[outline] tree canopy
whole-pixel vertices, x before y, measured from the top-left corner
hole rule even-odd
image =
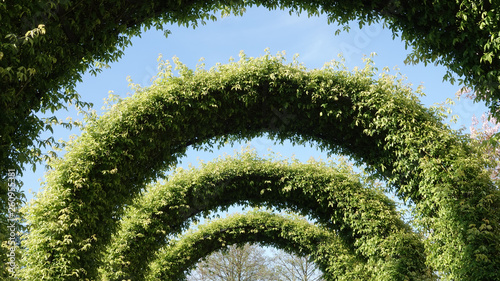
[[[499,215],[500,194],[489,178],[484,161],[464,137],[449,129],[434,110],[422,107],[412,90],[395,77],[383,74],[378,79],[374,78],[376,71],[369,59],[365,68],[350,73],[334,62],[320,70],[308,70],[297,62],[286,64],[283,57],[267,55],[259,58],[247,58],[243,53],[240,60],[208,70],[200,69],[194,71],[178,63],[179,75],[175,75],[167,63],[151,87],[139,89],[135,95],[120,102],[103,116],[91,118],[82,136],[70,144],[63,159],[53,160],[44,191],[28,210],[26,218],[30,229],[24,244],[26,248],[22,274],[28,279],[70,280],[96,277],[102,255],[115,238],[146,226],[150,220],[144,220],[145,225],[120,222],[127,214],[125,206],[133,205],[140,193],[148,189],[146,184],[164,175],[164,171],[175,164],[189,146],[200,148],[257,136],[267,133],[279,142],[288,139],[298,144],[313,142],[326,151],[346,154],[360,163],[365,163],[372,174],[386,180],[399,197],[414,203],[423,239],[427,264],[447,278],[461,280],[494,280],[498,278],[500,242]],[[370,243],[391,248],[392,243],[374,242],[383,239],[386,227],[399,227],[393,220],[373,220],[374,226],[383,228],[356,236],[356,225],[340,228],[341,237],[354,239],[348,243],[365,256],[390,255],[391,251],[375,252]],[[224,206],[232,196],[222,196],[211,201],[206,198],[184,198],[201,204],[198,211],[190,209],[186,202],[168,210],[168,219],[178,220],[169,231],[178,231],[188,217],[205,209],[204,204]],[[285,205],[303,199],[297,206],[316,214],[326,224],[340,224],[340,220],[330,217],[328,201],[307,201],[305,193],[295,197],[287,197]],[[143,241],[157,245],[161,243],[153,238],[162,232],[144,236],[124,235],[123,241]],[[281,202],[283,194],[274,194],[273,190],[261,189],[261,194],[273,202]],[[303,182],[308,177],[302,176],[295,186],[302,191],[314,187]],[[209,199],[216,194],[212,188],[201,189]],[[390,261],[386,264],[374,262],[375,267],[398,266]],[[408,239],[402,239],[395,249],[411,244]],[[363,216],[364,212],[348,212],[349,216]],[[180,193],[168,193],[166,198],[174,199]],[[144,251],[135,251],[131,255],[143,255]],[[258,200],[258,196],[240,200]],[[153,216],[163,216],[160,212],[153,212]],[[214,182],[213,188],[224,188]],[[328,188],[316,195],[327,194]],[[188,187],[196,182],[184,182]],[[230,168],[227,176],[237,168]],[[182,214],[173,217],[170,212]],[[378,198],[380,204],[386,201]]]
[[[273,260],[278,276],[284,281],[294,281],[298,280],[307,281],[321,281],[325,279],[322,272],[316,263],[312,259],[312,255],[298,255],[291,253],[284,252],[281,250],[275,251],[274,252]]]
[[[187,276],[187,281],[220,281],[224,280],[231,281],[276,281],[280,280],[273,268],[272,259],[268,256],[264,247],[254,243],[245,243],[240,245],[236,244],[226,246],[217,251],[211,253],[196,264],[196,268],[190,270]]]

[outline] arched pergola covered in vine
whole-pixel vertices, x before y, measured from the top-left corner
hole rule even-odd
[[[182,66],[179,77],[166,70],[158,81],[120,103],[104,116],[91,120],[82,136],[72,143],[65,157],[52,164],[54,170],[48,175],[46,189],[29,209],[28,222],[31,230],[24,244],[26,248],[21,276],[35,280],[75,280],[95,278],[105,249],[119,229],[124,206],[131,204],[148,183],[158,177],[184,154],[188,146],[203,147],[267,134],[279,141],[287,139],[299,144],[314,140],[322,150],[348,155],[360,163],[364,163],[374,175],[386,180],[399,197],[413,202],[426,237],[424,244],[427,264],[449,278],[464,280],[471,279],[492,280],[498,276],[500,242],[498,212],[499,194],[484,168],[484,164],[465,140],[442,123],[435,113],[421,106],[411,90],[387,75],[376,80],[370,63],[362,70],[352,73],[331,66],[322,70],[307,70],[298,64],[285,64],[282,57],[265,56],[260,58],[247,58],[207,71],[192,71]],[[217,198],[213,203],[222,206],[227,198]]]

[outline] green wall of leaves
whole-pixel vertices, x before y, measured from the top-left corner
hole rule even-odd
[[[282,216],[265,212],[251,212],[245,215],[236,214],[224,219],[217,220],[206,225],[202,225],[195,231],[188,233],[160,250],[151,264],[145,280],[184,280],[186,274],[184,270],[193,266],[196,261],[214,251],[230,244],[241,244],[245,242],[257,242],[265,246],[272,246],[300,256],[309,255],[318,265],[324,273],[324,280],[402,280],[406,273],[413,274],[405,276],[417,280],[425,280],[426,275],[421,272],[412,272],[406,268],[398,272],[396,268],[392,268],[393,271],[378,268],[379,275],[374,275],[374,270],[366,265],[363,259],[357,257],[335,234],[330,231],[317,227],[298,217]]]

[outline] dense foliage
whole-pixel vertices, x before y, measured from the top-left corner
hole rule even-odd
[[[246,58],[243,54],[240,61],[218,66],[210,70],[199,69],[193,71],[178,63],[179,77],[172,74],[170,65],[165,63],[157,81],[149,88],[139,89],[133,97],[124,100],[100,118],[92,117],[84,133],[70,145],[64,158],[51,163],[53,170],[47,176],[45,190],[28,209],[27,218],[30,231],[24,244],[26,248],[22,276],[27,280],[66,280],[92,278],[96,276],[102,255],[116,232],[119,238],[124,229],[117,233],[120,218],[126,218],[123,207],[135,203],[133,199],[145,190],[147,183],[158,178],[185,153],[187,146],[199,148],[262,135],[267,132],[278,141],[288,139],[298,144],[314,142],[322,149],[335,153],[343,153],[364,164],[376,176],[386,179],[398,196],[414,202],[420,229],[424,235],[425,253],[428,265],[447,278],[458,280],[496,280],[500,271],[499,191],[492,183],[484,168],[485,164],[465,138],[445,126],[433,111],[422,107],[410,89],[394,77],[383,74],[377,79],[373,77],[376,71],[369,62],[365,68],[352,73],[338,68],[335,62],[321,70],[307,70],[296,62],[285,65],[283,57],[266,55],[260,58]],[[372,256],[374,248],[366,247],[370,242],[359,237],[352,244],[367,257]],[[309,207],[325,224],[335,212],[326,215],[322,203],[318,202]],[[233,197],[227,196],[214,201],[203,199],[203,204],[223,205]],[[180,217],[168,217],[178,220],[169,231],[178,231],[184,222]],[[384,236],[383,232],[362,235],[377,240]],[[145,247],[132,256],[144,254]],[[342,220],[329,222],[341,226]],[[305,202],[296,206],[305,210]],[[297,185],[304,190],[313,187]],[[263,189],[264,196],[273,194]],[[273,201],[281,200],[277,193]],[[127,242],[136,238],[124,237]],[[251,201],[257,198],[240,198]]]
[[[156,28],[161,29],[166,22],[189,26],[195,26],[207,20],[214,20],[218,11],[241,14],[246,6],[260,5],[270,9],[278,8],[295,12],[305,11],[311,15],[327,14],[329,21],[345,24],[351,20],[358,20],[361,25],[382,20],[394,32],[415,49],[408,59],[413,62],[438,63],[448,67],[449,72],[445,77],[454,81],[453,73],[480,93],[477,100],[485,100],[494,115],[498,114],[500,92],[499,88],[500,42],[499,29],[500,13],[497,0],[481,1],[459,0],[410,1],[386,0],[326,1],[322,0],[296,1],[282,0],[264,1],[260,0],[180,1],[166,1],[150,0],[144,1],[5,0],[0,2],[0,87],[0,111],[2,115],[0,134],[1,212],[6,213],[6,175],[8,168],[21,172],[26,163],[35,163],[41,159],[41,147],[53,143],[53,139],[42,139],[39,132],[51,129],[58,122],[53,118],[42,119],[35,114],[48,112],[63,108],[69,103],[85,106],[74,89],[85,70],[96,74],[102,66],[119,59],[130,42],[131,37],[140,35],[143,29]]]

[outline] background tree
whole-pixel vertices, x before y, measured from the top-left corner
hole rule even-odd
[[[191,281],[253,281],[265,281],[278,280],[276,274],[272,268],[271,260],[266,254],[264,248],[254,244],[247,243],[243,245],[231,245],[224,249],[216,252],[209,256],[198,264],[197,268],[189,275],[188,280]]]
[[[322,280],[322,273],[314,262],[310,260],[308,256],[299,256],[280,250],[275,250],[266,254],[266,249],[256,244],[247,243],[243,245],[232,245],[223,250],[218,251],[209,256],[204,260],[198,263],[197,267],[192,271],[188,277],[188,281],[243,281],[247,280],[258,281],[318,281]]]
[[[318,281],[323,280],[322,273],[314,262],[310,260],[308,256],[299,256],[279,250],[274,252],[274,259],[273,257],[274,268],[280,280],[287,281]]]
[[[478,148],[480,152],[479,156],[487,160],[489,164],[489,170],[491,179],[498,185],[498,181],[500,180],[500,137],[498,134],[500,130],[500,124],[495,116],[490,112],[483,112],[481,117],[473,116],[470,128],[470,138],[472,139],[472,143]],[[456,94],[458,98],[464,97],[468,99],[477,99],[477,93],[472,91],[470,88],[464,88],[457,92]]]

